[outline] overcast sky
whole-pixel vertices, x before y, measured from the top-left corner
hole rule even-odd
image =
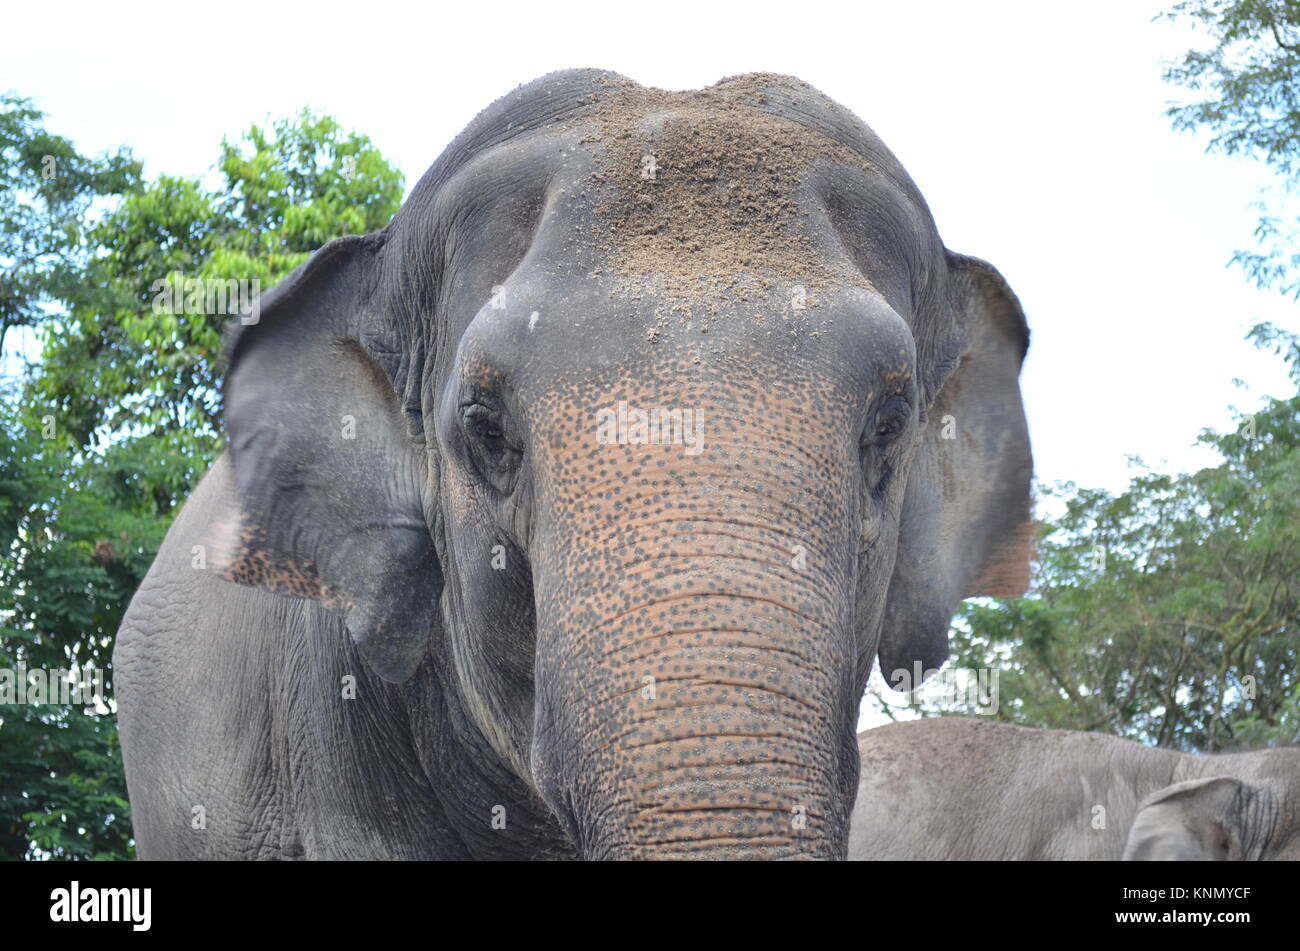
[[[4,15],[10,40],[0,65],[0,85],[36,98],[52,129],[90,152],[130,145],[149,174],[204,176],[215,161],[221,137],[309,105],[370,136],[412,185],[456,133],[484,106],[513,87],[557,68],[600,66],[660,88],[696,88],[748,70],[792,73],[861,115],[897,154],[926,195],[948,247],[992,260],[1022,297],[1034,336],[1023,380],[1039,478],[1120,489],[1131,475],[1125,458],[1138,454],[1157,468],[1190,470],[1216,460],[1192,445],[1201,428],[1230,426],[1232,404],[1249,411],[1263,394],[1289,393],[1282,363],[1243,342],[1244,331],[1263,318],[1298,330],[1296,306],[1277,295],[1256,291],[1226,262],[1234,249],[1249,246],[1256,217],[1249,205],[1270,176],[1256,163],[1204,155],[1204,140],[1173,132],[1163,110],[1181,91],[1161,82],[1161,65],[1197,41],[1188,28],[1150,21],[1167,3],[1125,0],[1081,4],[932,2],[772,3],[553,3],[389,4],[162,4],[126,14],[120,4],[11,4]]]
[[[1250,245],[1255,217],[1249,205],[1269,176],[1258,164],[1204,155],[1204,140],[1174,132],[1162,110],[1180,91],[1161,82],[1161,65],[1194,42],[1187,28],[1150,21],[1167,4],[1125,0],[1089,4],[900,2],[706,4],[653,1],[627,4],[492,3],[418,6],[414,3],[150,5],[14,4],[5,13],[10,41],[0,68],[0,86],[35,97],[53,129],[89,152],[128,144],[145,163],[146,174],[202,175],[213,165],[221,137],[309,105],[368,135],[405,172],[408,189],[475,112],[513,87],[554,69],[587,65],[616,70],[646,85],[693,89],[734,73],[759,70],[796,74],[867,120],[897,154],[926,195],[948,247],[992,260],[1022,297],[1034,336],[1023,383],[1040,479],[1121,488],[1131,453],[1159,467],[1190,469],[1214,460],[1191,446],[1199,429],[1229,425],[1231,404],[1252,409],[1262,394],[1287,392],[1281,361],[1255,352],[1241,337],[1252,323],[1267,318],[1296,329],[1296,307],[1278,295],[1256,291],[1226,262],[1234,249]],[[1234,376],[1252,384],[1246,393],[1232,386]]]

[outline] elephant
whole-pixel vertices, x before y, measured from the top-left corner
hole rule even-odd
[[[1029,338],[1021,303],[993,265],[946,249],[919,189],[871,130],[843,107],[794,77],[747,73],[692,92],[650,89],[612,72],[568,69],[521,86],[479,113],[433,164],[381,232],[332,239],[231,324],[222,392],[226,447],[184,504],[122,622],[114,653],[115,696],[138,854],[144,859],[845,859],[857,777],[856,712],[873,662],[938,668],[948,653],[947,625],[963,596],[1022,594],[1028,575],[1032,461],[1019,377]]]
[[[863,769],[851,824],[849,858],[862,860],[1300,860],[1300,748],[1282,747],[1242,753],[1199,755],[1152,747],[1113,736],[1081,731],[1034,729],[974,718],[943,716],[893,723],[861,732],[857,738]]]

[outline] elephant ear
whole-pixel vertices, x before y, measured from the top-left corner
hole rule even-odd
[[[405,681],[420,663],[437,622],[442,581],[422,503],[429,467],[414,412],[407,412],[402,394],[418,379],[411,345],[374,293],[383,236],[339,238],[321,249],[263,298],[256,319],[246,315],[230,336],[224,407],[238,509],[222,518],[213,538],[214,561],[226,579],[285,595],[316,600],[341,614],[364,659],[382,678]]]
[[[1122,859],[1128,861],[1191,860],[1219,860],[1240,859],[1243,854],[1243,835],[1244,803],[1247,789],[1240,781],[1227,777],[1213,777],[1177,783],[1157,791],[1143,800],[1130,830]]]
[[[1030,513],[1031,452],[1018,378],[1028,344],[1028,329],[1019,301],[997,270],[985,261],[949,252],[947,258],[955,330],[947,361],[925,381],[930,392],[939,389],[927,409],[921,444],[911,470],[900,519],[898,550],[886,605],[878,660],[886,679],[897,684],[899,671],[907,670],[909,688],[918,686],[911,670],[918,663],[925,674],[937,670],[949,656],[948,628],[962,598],[976,596],[1017,597],[1027,589],[1034,528]]]

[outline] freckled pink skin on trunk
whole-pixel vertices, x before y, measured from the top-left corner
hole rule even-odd
[[[844,855],[857,758],[842,753],[853,737],[855,644],[852,634],[856,459],[844,420],[851,404],[814,380],[711,372],[685,361],[658,365],[649,376],[571,381],[530,406],[536,488],[534,579],[538,612],[537,697],[532,760],[535,781],[553,805],[567,804],[579,849],[588,858],[836,858]],[[695,411],[703,422],[703,449],[687,456],[682,445],[600,445],[596,414],[621,400],[636,408],[669,407]]]

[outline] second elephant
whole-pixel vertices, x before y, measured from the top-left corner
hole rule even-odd
[[[1300,749],[1282,748],[1235,754],[1191,755],[1095,733],[1032,729],[973,719],[946,717],[892,724],[858,734],[862,768],[857,801],[851,818],[850,859],[1009,860],[1217,860],[1300,859]]]

